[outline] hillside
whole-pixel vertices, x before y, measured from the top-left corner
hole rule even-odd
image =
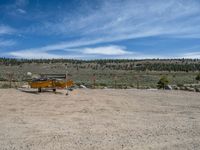
[[[34,59],[30,60],[26,59],[12,59],[0,58],[0,77],[1,81],[9,81],[9,74],[12,74],[12,80],[19,82],[27,80],[26,72],[32,72],[33,74],[58,73],[67,73],[69,78],[73,79],[77,84],[84,84],[90,86],[93,84],[93,79],[96,79],[95,85],[104,87],[104,86],[121,88],[130,87],[150,88],[156,87],[156,84],[161,76],[166,75],[170,80],[170,84],[190,84],[197,83],[195,79],[196,76],[200,70],[200,60],[196,59],[167,59],[137,60],[79,60],[53,59]]]

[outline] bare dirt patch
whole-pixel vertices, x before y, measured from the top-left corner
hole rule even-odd
[[[75,90],[67,96],[60,90],[61,94],[48,93],[34,94],[21,92],[14,89],[0,89],[0,149],[30,150],[57,150],[76,149],[85,150],[102,149],[106,150],[113,149],[119,150],[120,149],[182,149],[200,149],[200,94],[180,91],[159,91],[137,90],[88,90],[90,89]]]

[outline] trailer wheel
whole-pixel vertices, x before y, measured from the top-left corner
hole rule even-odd
[[[42,91],[42,89],[40,88],[38,88],[38,92],[41,93]]]

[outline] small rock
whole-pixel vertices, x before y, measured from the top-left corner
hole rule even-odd
[[[164,87],[166,88],[164,89],[168,90],[172,90],[172,89],[171,85],[168,85]]]
[[[195,89],[190,87],[186,87],[184,88],[188,91],[195,92]]]
[[[80,88],[82,88],[86,89],[87,87],[83,85],[80,85]]]
[[[195,88],[196,93],[197,92],[200,92],[200,88]]]

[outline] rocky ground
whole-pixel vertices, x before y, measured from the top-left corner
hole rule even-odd
[[[141,149],[159,149],[178,149],[182,150],[187,149],[200,150],[200,94],[195,92],[173,91],[143,90],[114,90],[108,89],[102,90],[80,89],[72,91],[67,97],[63,91],[60,91],[56,94],[48,92],[38,94],[26,93],[13,89],[0,89],[0,150],[79,150],[94,150],[98,149],[107,150],[118,150],[122,149],[126,150]]]

